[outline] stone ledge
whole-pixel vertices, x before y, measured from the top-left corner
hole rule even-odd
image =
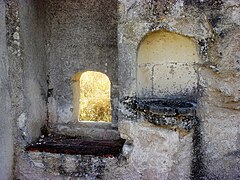
[[[84,137],[85,140],[116,140],[120,139],[120,135],[117,129],[113,127],[111,123],[101,122],[93,122],[91,121],[85,122],[79,121],[81,122],[72,122],[68,123],[56,124],[54,128],[54,132],[57,134],[74,137]]]
[[[196,115],[196,110],[197,106],[195,102],[188,101],[181,99],[141,99],[133,97],[126,97],[122,102],[127,108],[129,110],[134,112],[139,116],[143,117],[147,121],[156,125],[169,127],[174,129],[178,128],[185,131],[190,131],[197,123],[198,119]]]
[[[119,155],[121,151],[125,141],[124,139],[112,140],[85,140],[80,137],[72,137],[56,135],[52,135],[47,137],[41,136],[41,137],[37,142],[33,143],[27,147],[26,146],[26,151],[48,152],[51,153],[72,154],[86,155],[105,156],[115,156]]]

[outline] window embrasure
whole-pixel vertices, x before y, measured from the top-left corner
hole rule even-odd
[[[86,72],[81,72],[74,75],[72,79],[73,83],[73,96],[74,114],[74,118],[78,120],[79,121],[111,122],[112,119],[111,114],[111,102],[110,97],[111,83],[107,75],[104,74],[100,72],[92,71],[84,71]]]

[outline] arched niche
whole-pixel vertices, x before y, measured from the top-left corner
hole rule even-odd
[[[143,98],[158,98],[187,97],[185,96],[193,97],[196,92],[198,81],[197,74],[195,68],[195,64],[199,62],[199,59],[197,47],[195,43],[191,38],[187,37],[174,33],[162,30],[153,32],[145,36],[141,42],[138,49],[137,60],[137,93],[138,97]]]
[[[95,71],[87,71],[83,72],[80,72],[75,74],[72,79],[73,99],[74,115],[74,119],[78,120],[79,121],[98,121],[111,122],[112,119],[111,114],[111,100],[110,95],[111,87],[111,83],[107,75],[103,73]]]

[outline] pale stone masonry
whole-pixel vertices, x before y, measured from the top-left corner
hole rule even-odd
[[[87,0],[0,0],[0,164],[0,180],[17,179],[25,180],[40,179],[121,179],[127,180],[150,179],[240,179],[240,6],[240,0]],[[76,109],[78,109],[78,95],[73,98],[73,92],[78,88],[73,79],[85,71],[97,71],[106,74],[111,82],[112,123],[92,123],[78,122],[76,118]],[[26,147],[37,141],[37,145],[43,142],[47,132],[50,136],[55,133],[85,140],[116,140],[121,137],[125,142],[118,156],[106,155],[101,156],[44,152],[26,151]]]

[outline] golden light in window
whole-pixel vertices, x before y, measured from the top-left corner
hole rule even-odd
[[[77,81],[76,81],[79,87],[75,88],[74,92],[75,91],[79,89],[80,96],[79,94],[77,97],[79,105],[78,105],[74,108],[79,108],[78,115],[78,120],[81,121],[98,121],[111,122],[111,111],[110,92],[111,84],[109,78],[104,74],[99,72],[93,71],[87,71],[77,76]]]

